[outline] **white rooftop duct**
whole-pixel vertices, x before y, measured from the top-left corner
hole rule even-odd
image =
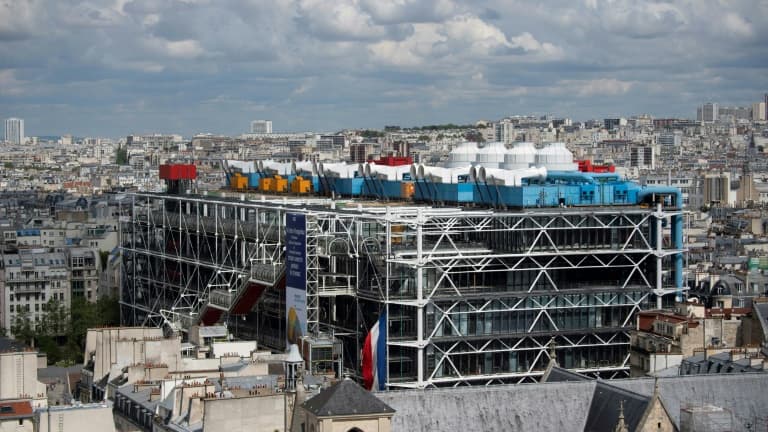
[[[469,171],[469,177],[470,181],[474,182],[478,182],[479,180],[479,172],[478,172],[480,167],[472,166]]]
[[[419,165],[417,164],[411,164],[409,168],[411,179],[415,181],[416,180],[418,179],[418,171]]]
[[[226,161],[228,168],[236,170],[244,174],[251,173],[256,171],[255,166],[255,161],[248,161],[230,160]]]
[[[318,166],[318,171],[322,174],[326,176],[340,178],[351,178],[355,177],[355,174],[359,168],[359,164],[333,163],[329,163],[325,164],[321,162]]]
[[[295,161],[291,163],[291,171],[293,174],[306,176],[308,175],[313,176],[317,174],[317,166],[315,162],[309,161]]]
[[[266,173],[268,175],[278,175],[285,176],[291,174],[292,170],[291,163],[287,163],[279,162],[272,160],[263,160],[258,162],[259,171]]]
[[[427,179],[433,182],[442,183],[459,183],[459,176],[465,175],[469,175],[471,166],[468,165],[463,167],[449,168],[438,167],[422,165],[418,166],[417,178],[423,179]]]
[[[411,166],[406,165],[396,166],[381,165],[377,164],[369,163],[365,165],[365,175],[369,177],[382,179],[385,180],[402,180],[404,175],[410,172]]]
[[[532,179],[530,178],[543,179],[547,177],[547,169],[543,167],[537,167],[515,170],[509,170],[480,167],[477,171],[477,178],[479,182],[484,183],[509,186],[522,186],[522,179]]]

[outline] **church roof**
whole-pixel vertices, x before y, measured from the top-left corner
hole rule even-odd
[[[593,395],[584,431],[588,432],[609,431],[614,429],[619,419],[619,408],[623,401],[625,423],[630,431],[636,430],[652,398],[606,383],[598,379]]]
[[[349,379],[342,380],[308,400],[302,406],[308,411],[319,417],[354,415],[391,414],[396,411],[372,394],[361,387],[353,381]]]
[[[602,380],[597,380],[587,413],[586,423],[584,428],[585,432],[613,430],[619,419],[619,407],[623,401],[624,421],[629,430],[636,430],[652,398],[616,386]],[[542,378],[541,382],[551,383],[556,382],[580,382],[593,380],[593,378],[559,367],[555,362],[550,362]]]
[[[555,362],[550,362],[540,382],[565,382],[586,381],[593,380],[590,377],[574,372],[568,370],[558,366]]]
[[[598,380],[575,382],[559,382],[444,388],[426,390],[403,390],[375,394],[398,412],[392,418],[392,432],[422,430],[476,430],[482,424],[485,431],[533,430],[554,430],[575,431],[586,430],[587,420]],[[768,400],[765,396],[765,389],[768,385],[768,374],[756,374],[748,373],[666,377],[658,379],[658,393],[665,410],[676,425],[680,425],[680,409],[704,398],[731,411],[735,418],[750,418],[762,416],[768,409]],[[612,386],[642,395],[651,400],[655,385],[654,379],[638,378],[609,381]],[[610,409],[618,418],[619,404],[618,398]],[[619,397],[625,399],[625,422],[629,410],[627,398],[620,393]],[[608,430],[613,431],[615,423]]]

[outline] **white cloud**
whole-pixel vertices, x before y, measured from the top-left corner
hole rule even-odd
[[[145,37],[142,42],[143,47],[149,52],[160,58],[166,57],[176,59],[193,59],[199,57],[205,53],[205,51],[198,41],[189,39],[176,41],[171,41],[155,37]]]
[[[142,24],[149,27],[153,26],[158,24],[160,20],[160,15],[158,14],[147,14],[142,20]]]
[[[699,94],[731,104],[749,103],[744,95],[764,93],[768,46],[759,42],[768,39],[768,2],[749,0],[478,0],[225,0],[0,0],[0,106],[13,108],[22,101],[40,111],[66,99],[74,113],[86,110],[77,104],[106,113],[121,100],[140,97],[150,106],[175,101],[191,106],[209,100],[205,107],[187,114],[198,121],[170,118],[169,124],[189,124],[196,128],[201,118],[234,125],[248,100],[254,100],[288,121],[319,122],[338,118],[339,126],[374,125],[372,118],[404,119],[411,124],[427,117],[451,121],[533,110],[549,112],[571,96],[586,104],[575,116],[599,109],[590,99],[617,104],[610,111],[635,110],[684,115]],[[429,101],[463,101],[441,104],[439,112],[427,110]],[[321,117],[308,107],[321,103],[330,108]],[[101,90],[98,99],[93,93],[74,90],[91,87]],[[159,118],[136,117],[138,121],[159,122]],[[80,121],[88,125],[92,118],[84,115]]]
[[[370,50],[376,60],[396,66],[418,66],[444,59],[450,63],[459,63],[474,59],[486,60],[491,57],[510,55],[531,54],[556,58],[562,54],[562,50],[552,44],[539,42],[531,34],[526,32],[509,39],[502,30],[474,15],[458,15],[442,23],[414,24],[414,34],[404,40],[400,41],[385,40],[371,45]]]
[[[670,34],[680,30],[686,23],[684,15],[677,7],[669,3],[661,3],[650,1],[620,0],[616,1],[609,1],[597,6],[595,10],[604,28],[612,33],[639,38],[652,38]]]
[[[59,19],[68,25],[80,28],[85,27],[111,27],[119,24],[125,17],[121,10],[123,5],[117,4],[98,5],[90,3],[79,3],[69,7],[62,7],[56,12],[62,15]]]
[[[459,8],[453,1],[449,0],[360,0],[360,7],[369,14],[375,22],[384,24],[403,23],[430,22],[440,22],[456,14]]]
[[[25,39],[33,35],[37,20],[45,13],[45,9],[39,1],[35,0],[26,1],[4,0],[0,0],[0,41]]]
[[[302,83],[290,93],[294,96],[300,95],[305,93],[314,87],[314,83],[310,80],[309,80]]]
[[[5,95],[14,96],[21,95],[25,93],[26,87],[25,83],[21,81],[16,78],[14,70],[8,69],[4,70],[0,70],[0,95]]]
[[[525,32],[512,38],[511,39],[513,45],[521,48],[527,52],[537,52],[542,54],[542,56],[552,60],[560,58],[563,54],[563,49],[550,43],[543,43],[538,41],[529,32]]]
[[[177,58],[194,58],[202,55],[204,51],[199,42],[195,40],[184,40],[180,41],[164,41],[164,47],[169,56]]]
[[[306,26],[306,30],[319,38],[333,40],[379,40],[408,31],[408,28],[398,25],[389,26],[376,24],[370,15],[361,10],[356,0],[339,0],[331,2],[324,0],[299,0],[298,5],[299,23]]]
[[[616,96],[628,93],[632,88],[635,83],[609,78],[603,78],[591,80],[563,80],[558,83],[558,91],[562,93],[571,94],[575,94],[581,97],[602,96]]]
[[[751,23],[746,20],[737,14],[732,12],[729,12],[724,15],[722,19],[723,29],[727,34],[740,38],[751,38],[754,34],[754,30]]]
[[[472,54],[481,55],[488,55],[499,49],[512,47],[512,45],[503,32],[498,28],[485,22],[476,16],[468,15],[462,15],[453,18],[444,23],[438,31],[445,36],[447,42],[455,48],[468,49]]]
[[[398,41],[386,40],[370,45],[369,49],[374,59],[386,64],[403,67],[410,67],[423,65],[426,59],[432,55],[435,44],[446,39],[437,32],[437,26],[432,24],[414,24],[414,34],[402,41]]]

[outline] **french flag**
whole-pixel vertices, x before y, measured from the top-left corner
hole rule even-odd
[[[362,352],[362,371],[364,387],[368,390],[386,390],[387,367],[386,352],[386,333],[387,329],[386,312],[384,311],[369,332],[365,340]]]

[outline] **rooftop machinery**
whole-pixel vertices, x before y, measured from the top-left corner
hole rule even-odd
[[[371,198],[390,201],[406,201],[444,205],[453,204],[499,208],[518,208],[562,206],[629,205],[652,204],[657,197],[664,197],[670,205],[678,205],[681,199],[679,190],[672,188],[649,188],[624,180],[617,174],[610,172],[583,172],[575,170],[576,164],[558,161],[549,153],[539,158],[541,165],[507,159],[502,168],[494,168],[478,164],[457,166],[449,162],[443,167],[422,165],[392,166],[369,163],[362,164],[284,163],[279,174],[268,174],[262,171],[245,174],[228,173],[231,189],[242,192],[285,193],[296,195],[307,195],[356,198]],[[307,164],[304,169],[297,164]]]

